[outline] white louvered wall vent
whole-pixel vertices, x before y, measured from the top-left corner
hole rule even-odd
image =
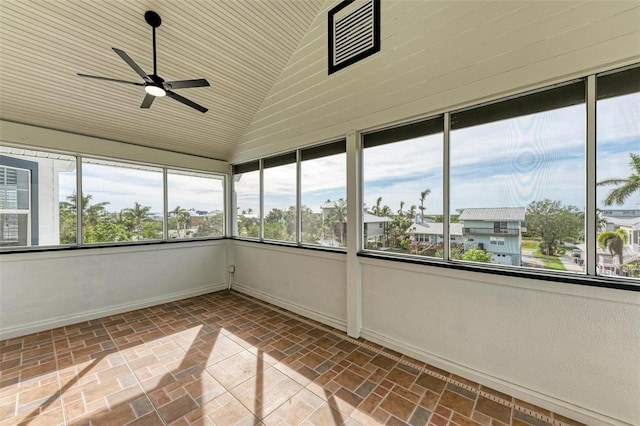
[[[329,60],[328,73],[331,74],[352,64],[380,50],[380,0],[346,0],[328,12],[328,44]]]

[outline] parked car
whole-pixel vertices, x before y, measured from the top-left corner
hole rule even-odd
[[[581,250],[577,248],[576,248],[572,250],[572,252],[571,256],[574,257],[581,257]]]

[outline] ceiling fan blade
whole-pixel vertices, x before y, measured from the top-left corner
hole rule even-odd
[[[203,113],[207,112],[209,110],[208,109],[176,93],[171,91],[167,91],[166,95],[178,101],[199,111]]]
[[[210,86],[209,82],[205,79],[196,79],[192,80],[170,81],[164,83],[167,88],[171,90],[174,89],[190,88],[197,87],[201,87]]]
[[[105,77],[90,75],[79,73],[77,73],[77,75],[83,77],[96,79],[109,81],[114,82],[130,84],[135,85],[142,86],[144,85],[143,83],[127,81],[123,80]]]
[[[141,108],[150,108],[150,107],[153,102],[155,98],[155,96],[148,94],[146,94],[140,107]]]
[[[147,75],[135,61],[128,56],[128,54],[123,51],[119,49],[115,48],[112,47],[113,50],[141,77],[146,81],[151,81],[151,80]]]

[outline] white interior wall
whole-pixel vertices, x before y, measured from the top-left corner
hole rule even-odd
[[[226,240],[201,242],[190,242],[68,250],[14,253],[0,255],[0,340],[153,305],[194,296],[226,288]]]
[[[480,382],[518,397],[593,424],[615,422],[640,424],[640,293],[590,287],[547,281],[493,275],[362,258],[362,274],[363,336],[457,374]]]
[[[229,262],[236,267],[232,278],[233,289],[245,293],[342,330],[346,330],[347,311],[345,295],[346,291],[346,255],[342,253],[334,253],[323,251],[238,241],[232,241],[230,245]]]
[[[327,76],[327,11],[340,2],[334,0],[328,2],[313,23],[245,133],[231,159],[235,163],[298,147],[340,137],[352,130],[366,130],[460,107],[585,75],[590,73],[640,61],[640,11],[637,1],[596,2],[590,1],[507,2],[490,0],[469,2],[385,0],[381,2],[381,51],[343,70]]]

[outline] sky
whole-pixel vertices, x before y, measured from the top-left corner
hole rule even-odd
[[[533,201],[547,198],[583,209],[585,202],[585,143],[586,137],[585,104],[569,107],[452,131],[450,137],[450,212],[469,207],[525,207]],[[442,214],[443,186],[442,133],[366,149],[363,154],[363,200],[368,208],[374,207],[377,197],[382,197],[382,205],[388,205],[394,213],[398,211],[401,201],[405,202],[404,211],[419,203],[420,192],[428,188],[432,191],[425,200],[426,214]],[[628,152],[640,153],[640,93],[598,101],[597,115],[597,181],[612,178],[626,178],[631,174]],[[84,164],[83,169],[84,193],[93,195],[93,202],[110,201],[109,210],[116,211],[133,206],[136,201],[152,208],[153,212],[162,212],[162,176],[160,172]],[[345,153],[301,163],[302,203],[317,212],[324,201],[346,198],[345,184],[346,178]],[[169,206],[208,211],[222,208],[223,192],[222,180],[209,185],[201,178],[171,175],[169,179]],[[295,163],[264,170],[265,212],[275,208],[285,209],[295,204]],[[259,172],[250,172],[239,177],[235,183],[238,210],[259,210]],[[75,188],[75,173],[61,174],[61,200]],[[640,209],[640,195],[635,194],[623,205],[608,208]],[[597,207],[604,208],[603,200],[613,187],[597,187]]]
[[[83,163],[82,181],[84,194],[92,195],[91,203],[109,202],[105,209],[114,212],[118,212],[126,208],[132,208],[137,202],[144,206],[149,206],[152,213],[162,214],[163,208],[163,181],[161,169],[142,170],[131,168],[97,164]],[[223,179],[212,179],[203,174],[190,173],[186,174],[169,171],[168,176],[168,185],[169,211],[177,207],[205,211],[223,210]],[[61,201],[75,191],[75,172],[60,174],[60,197]]]

